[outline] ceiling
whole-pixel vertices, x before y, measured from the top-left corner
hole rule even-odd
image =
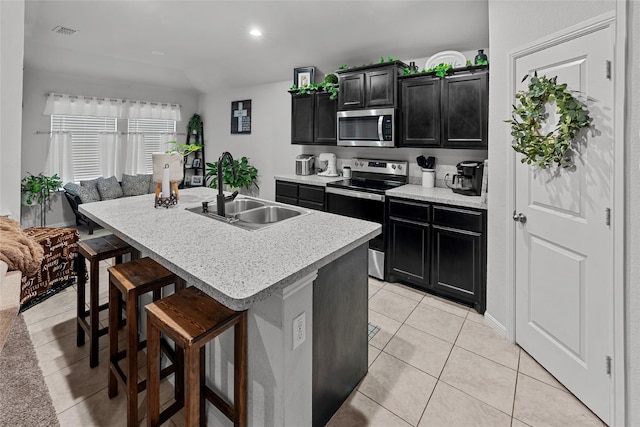
[[[223,87],[232,87],[292,80],[293,67],[314,66],[322,73],[331,72],[343,64],[358,65],[378,61],[381,55],[404,59],[427,57],[441,50],[472,50],[488,46],[488,0],[356,1],[238,1],[105,1],[87,0],[81,1],[27,0],[25,14],[25,67],[133,82],[141,82],[208,93]],[[78,30],[75,34],[68,36],[51,32],[56,25]],[[260,39],[247,33],[256,26],[264,33]],[[152,51],[165,52],[164,56],[153,55]]]

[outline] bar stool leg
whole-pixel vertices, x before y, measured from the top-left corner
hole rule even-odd
[[[184,408],[185,416],[185,425],[190,426],[200,425],[200,400],[201,394],[200,371],[200,349],[189,346],[185,350],[185,362],[186,380],[187,386],[185,392],[185,404]]]
[[[91,259],[90,264],[90,278],[89,282],[90,286],[89,294],[90,296],[90,325],[91,335],[90,358],[90,367],[93,368],[97,366],[99,362],[98,357],[99,331],[99,261],[96,259]]]
[[[159,384],[159,379],[160,371],[159,367],[160,349],[160,331],[151,320],[147,316],[147,352],[148,356],[147,377],[147,426],[158,426],[160,421]]]
[[[235,343],[234,348],[234,404],[236,415],[236,426],[243,427],[247,426],[247,324],[247,317],[245,311],[240,317],[238,322],[234,327],[234,339]]]
[[[115,362],[118,351],[118,319],[116,310],[109,310],[109,361],[111,366],[111,361]],[[110,365],[108,375],[108,396],[110,399],[118,395],[118,386],[117,379],[113,370]],[[109,286],[109,301],[110,307],[115,307],[118,305],[118,301],[120,297],[120,293],[110,279]]]
[[[137,417],[138,401],[137,359],[138,344],[137,327],[138,322],[137,303],[137,297],[134,292],[128,292],[126,299],[127,327],[127,352],[126,356],[127,364],[126,370],[128,406],[127,412],[128,416],[128,425],[133,426],[137,425],[138,421]]]
[[[85,292],[86,281],[85,277],[86,271],[86,262],[84,257],[80,254],[78,254],[76,267],[77,277],[77,290],[78,294],[77,299],[77,346],[79,347],[85,345],[85,333],[80,323],[80,319],[84,319],[86,310],[85,308],[86,290]]]

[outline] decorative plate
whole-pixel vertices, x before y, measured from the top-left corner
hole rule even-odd
[[[457,68],[466,66],[467,59],[461,52],[457,51],[449,50],[451,51],[445,51],[439,52],[433,55],[427,60],[425,65],[425,69],[430,69],[441,63],[451,64],[453,68]]]

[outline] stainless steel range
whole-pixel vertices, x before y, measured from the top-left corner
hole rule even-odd
[[[338,214],[379,223],[383,226],[382,234],[373,239],[369,243],[369,275],[384,280],[385,234],[384,223],[385,209],[385,191],[406,184],[408,173],[408,163],[401,161],[366,159],[354,158],[352,164],[352,175],[351,179],[328,183],[326,190],[327,211]]]

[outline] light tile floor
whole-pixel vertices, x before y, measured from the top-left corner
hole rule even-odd
[[[580,426],[603,425],[601,421],[594,415],[524,351],[507,341],[483,322],[484,318],[473,310],[401,285],[369,279],[369,321],[380,328],[369,342],[369,372],[353,393],[328,424],[332,427],[345,426],[532,426]],[[111,401],[107,396],[107,336],[100,338],[100,365],[93,370],[88,367],[88,345],[76,348],[76,315],[75,306],[77,291],[74,285],[27,311],[24,315],[43,373],[62,426],[126,426],[126,403],[123,391]],[[107,299],[108,261],[103,261],[100,268],[101,288],[101,302]],[[146,400],[144,391],[139,398],[139,418],[144,422]],[[161,396],[165,404],[171,400],[171,388],[165,383]],[[183,425],[182,413],[174,417],[168,425]],[[102,312],[100,321],[107,322],[107,313]],[[141,356],[140,367],[145,364]]]

